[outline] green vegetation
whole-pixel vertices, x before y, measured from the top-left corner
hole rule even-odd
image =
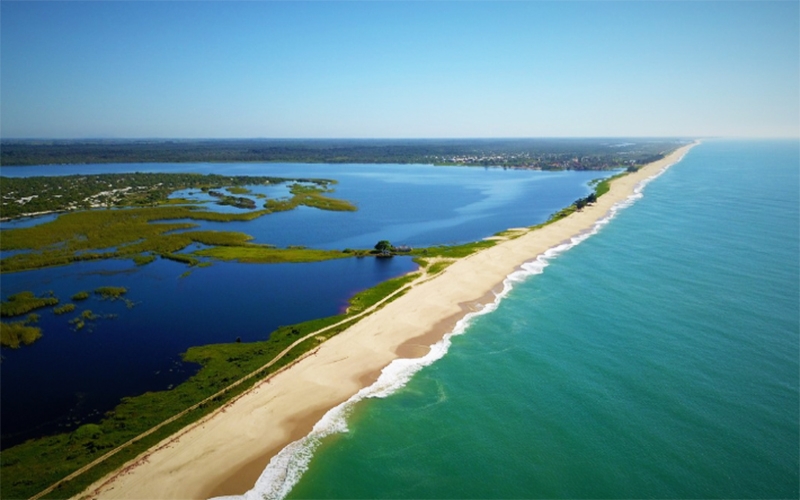
[[[689,141],[641,139],[572,139],[541,138],[537,139],[374,139],[367,140],[337,139],[296,140],[286,139],[201,140],[91,140],[3,140],[0,144],[0,162],[3,166],[78,163],[191,162],[284,162],[307,163],[379,163],[483,165],[519,168],[599,170],[625,166],[643,165],[661,157]]]
[[[392,244],[387,240],[380,240],[374,247],[375,250],[382,253],[391,251],[393,248]]]
[[[100,317],[99,316],[95,314],[90,310],[85,310],[82,312],[80,317],[84,320],[89,320],[89,321],[98,319]]]
[[[250,387],[258,380],[289,364],[327,339],[342,331],[356,321],[352,317],[408,284],[416,276],[408,275],[382,283],[355,296],[347,313],[279,328],[270,335],[268,340],[251,343],[234,342],[190,348],[183,356],[185,361],[201,364],[202,368],[186,382],[168,391],[146,393],[140,396],[125,399],[99,422],[86,424],[72,432],[33,440],[5,450],[0,456],[0,463],[3,473],[0,478],[4,498],[29,498],[86,464],[168,419],[198,404],[181,417],[150,435],[137,441],[54,492],[54,496],[63,498],[77,494],[95,480],[110,472],[164,438],[212,411]],[[268,368],[264,365],[295,341],[309,334],[314,334]],[[254,376],[220,394],[220,390],[254,372]],[[326,332],[317,332],[322,328],[341,323]]]
[[[3,250],[22,249],[30,252],[14,255],[0,261],[2,272],[13,272],[66,264],[86,260],[114,258],[134,258],[143,254],[156,255],[173,254],[194,243],[209,245],[241,245],[251,237],[239,232],[187,231],[196,225],[189,223],[152,223],[169,219],[232,220],[248,220],[267,213],[263,211],[241,214],[219,214],[211,212],[197,212],[185,207],[158,207],[150,208],[75,212],[64,214],[53,221],[32,227],[4,231],[0,246]]]
[[[165,253],[160,256],[166,259],[185,264],[189,266],[194,266],[200,263],[198,259],[190,255],[173,253]]]
[[[36,297],[32,291],[24,291],[10,296],[7,301],[0,303],[0,316],[7,317],[19,316],[40,308],[51,306],[58,304],[58,299],[54,297]]]
[[[293,248],[281,249],[263,245],[251,245],[249,246],[218,246],[195,251],[193,255],[227,261],[235,261],[245,263],[305,263],[350,257],[353,254],[331,250],[320,250],[301,248]]]
[[[433,263],[427,270],[429,274],[437,274],[444,270],[447,267],[452,264],[456,260],[442,260]]]
[[[157,256],[150,254],[145,255],[135,255],[133,258],[134,263],[138,266],[142,266],[150,263],[156,260]]]
[[[582,210],[586,206],[594,203],[597,201],[597,197],[595,193],[590,193],[589,195],[583,198],[577,199],[572,205],[578,210]]]
[[[84,320],[79,316],[69,320],[69,324],[73,325],[76,331],[84,328],[85,324]]]
[[[75,294],[70,298],[75,301],[79,301],[88,299],[90,295],[88,291],[82,291]]]
[[[437,246],[410,250],[409,255],[420,257],[441,257],[455,259],[465,257],[480,250],[494,246],[497,242],[494,240],[482,240],[480,241],[452,246]]]
[[[302,205],[314,208],[333,211],[354,211],[358,209],[348,201],[329,197],[324,194],[333,191],[324,187],[295,183],[290,187],[290,192],[293,196],[287,199],[270,199],[265,202],[265,208],[273,212],[285,211],[292,210],[298,206]]]
[[[27,345],[31,344],[43,336],[39,327],[29,326],[30,318],[25,321],[8,323],[6,322],[0,322],[0,346],[16,349],[21,345]]]
[[[107,286],[103,287],[100,287],[94,290],[94,294],[98,295],[104,299],[108,299],[115,300],[126,294],[128,290],[124,287],[118,287]]]
[[[243,197],[228,196],[221,192],[210,190],[209,189],[208,194],[219,199],[216,204],[233,206],[242,209],[256,209],[256,205],[254,201],[249,198]]]
[[[169,200],[168,196],[175,191],[192,188],[205,190],[225,188],[234,189],[247,185],[268,185],[279,184],[292,180],[283,178],[258,176],[223,176],[214,174],[206,175],[183,173],[126,173],[120,174],[75,175],[52,177],[20,177],[2,178],[4,196],[0,205],[0,217],[5,218],[14,218],[25,214],[55,211],[65,211],[98,207],[115,207],[150,206],[163,204],[192,203],[187,200]],[[304,181],[327,187],[331,180],[309,179]]]
[[[179,220],[198,220],[219,222],[252,220],[274,211],[290,210],[301,205],[328,210],[357,210],[350,202],[331,198],[325,194],[332,191],[328,186],[335,181],[314,179],[302,179],[291,187],[292,198],[266,201],[264,209],[235,214],[200,210],[195,206],[168,205],[104,210],[86,210],[67,213],[50,222],[31,227],[4,231],[0,250],[26,250],[0,261],[1,272],[14,272],[68,264],[79,261],[115,258],[130,258],[138,265],[145,265],[159,256],[192,265],[200,264],[196,257],[177,253],[194,243],[210,246],[244,246],[251,237],[243,233],[235,232],[192,230],[198,226],[190,222],[168,222]],[[284,182],[281,178],[204,176],[192,174],[104,174],[97,176],[80,176],[61,178],[34,178],[16,179],[10,184],[3,179],[5,197],[16,197],[34,187],[43,190],[49,189],[71,194],[59,195],[57,206],[37,207],[51,209],[74,208],[75,204],[69,200],[85,195],[81,181],[91,178],[97,186],[113,186],[122,181],[130,182],[139,181],[150,189],[144,198],[135,196],[136,190],[124,188],[116,190],[126,197],[112,201],[118,206],[165,201],[172,189],[189,185],[203,185],[214,182],[247,184]],[[229,197],[218,193],[225,203],[243,206],[245,199],[249,208],[255,208],[254,202],[248,198]]]
[[[56,306],[53,310],[54,314],[61,315],[74,311],[76,308],[75,304],[71,303],[67,303],[61,306],[57,307]]]
[[[629,168],[626,172],[622,172],[613,176],[604,179],[598,182],[595,188],[595,196],[599,197],[608,192],[610,188],[610,185],[614,180],[624,176],[631,172]],[[636,172],[636,169],[632,170]]]
[[[241,186],[233,186],[226,189],[232,194],[248,194],[252,191],[251,190],[245,187]]]

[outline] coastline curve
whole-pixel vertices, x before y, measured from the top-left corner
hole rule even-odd
[[[434,362],[446,353],[451,337],[462,332],[474,316],[491,312],[518,280],[542,272],[548,261],[601,230],[618,212],[641,197],[642,188],[669,167],[680,161],[695,142],[612,182],[610,191],[599,198],[597,203],[560,220],[454,262],[434,278],[419,284],[402,296],[321,345],[315,353],[245,393],[238,400],[175,439],[168,438],[155,449],[132,460],[123,469],[101,479],[82,494],[94,498],[245,498],[256,497],[273,490],[275,499],[284,497],[313,453],[314,446],[303,448],[303,439],[315,439],[346,430],[346,416],[353,403],[368,397],[384,397],[423,367]],[[423,338],[438,339],[422,358],[398,356],[398,348],[411,340]],[[241,474],[245,467],[288,460],[281,472],[277,466]],[[231,490],[248,491],[245,495],[226,496]],[[478,311],[465,310],[462,304],[473,305]],[[224,482],[226,491],[219,489]]]
[[[324,438],[334,434],[348,432],[347,419],[356,404],[366,399],[388,397],[404,387],[416,373],[444,357],[450,349],[452,338],[466,333],[474,318],[491,313],[496,310],[501,302],[514,288],[516,284],[543,273],[551,261],[598,233],[621,212],[643,197],[644,188],[669,168],[682,160],[689,149],[685,149],[682,154],[652,175],[641,180],[635,185],[631,194],[611,206],[605,216],[596,220],[590,228],[546,250],[532,259],[523,263],[514,271],[506,276],[502,283],[502,290],[493,294],[495,299],[474,311],[468,312],[456,322],[455,326],[439,340],[430,346],[427,354],[414,358],[397,358],[382,369],[378,378],[374,383],[361,389],[350,398],[327,411],[306,436],[289,444],[273,457],[252,488],[242,495],[213,496],[210,500],[282,500],[288,495],[307,470],[316,450]]]

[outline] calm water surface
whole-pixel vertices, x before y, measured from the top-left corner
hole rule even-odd
[[[237,336],[246,342],[266,339],[276,327],[340,313],[353,293],[417,268],[408,257],[388,260],[348,259],[309,264],[281,264],[259,265],[216,263],[206,268],[196,268],[186,277],[187,266],[161,259],[139,269],[129,261],[88,262],[65,267],[2,275],[2,297],[27,289],[41,295],[51,290],[65,304],[74,293],[103,286],[125,286],[133,306],[91,298],[70,315],[56,316],[48,309],[39,310],[43,337],[32,346],[2,351],[2,443],[4,447],[34,436],[67,429],[93,420],[114,407],[121,397],[170,388],[194,373],[198,367],[182,363],[179,355],[193,345],[236,341]],[[201,223],[208,229],[241,231],[253,235],[256,241],[284,246],[297,244],[320,248],[371,248],[379,239],[415,246],[474,241],[510,227],[532,225],[544,221],[552,213],[589,192],[588,181],[609,173],[563,172],[552,173],[411,165],[163,164],[3,167],[3,176],[84,174],[110,172],[187,172],[338,179],[334,195],[356,203],[358,212],[327,212],[302,207],[291,212],[273,214],[245,223]],[[76,332],[67,322],[86,308],[102,317]],[[2,224],[4,229],[48,222],[54,215]],[[271,195],[284,195],[285,186],[257,188]],[[237,210],[210,204],[210,210]]]

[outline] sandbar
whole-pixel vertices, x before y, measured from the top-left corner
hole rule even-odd
[[[111,499],[204,499],[215,496],[243,494],[251,488],[271,458],[288,444],[305,436],[325,413],[375,381],[383,368],[398,357],[417,357],[425,354],[428,347],[443,337],[468,312],[480,309],[500,291],[507,276],[548,250],[589,230],[617,204],[632,195],[639,184],[680,160],[696,142],[678,149],[666,157],[613,181],[610,190],[595,203],[560,220],[457,261],[433,278],[416,285],[408,292],[321,345],[318,349],[281,371],[265,379],[224,407],[168,438],[119,469],[93,484],[80,497]]]

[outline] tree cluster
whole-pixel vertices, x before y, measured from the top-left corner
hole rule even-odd
[[[577,199],[573,204],[577,210],[580,210],[586,206],[594,203],[597,201],[597,197],[595,193],[591,193],[586,197]]]

